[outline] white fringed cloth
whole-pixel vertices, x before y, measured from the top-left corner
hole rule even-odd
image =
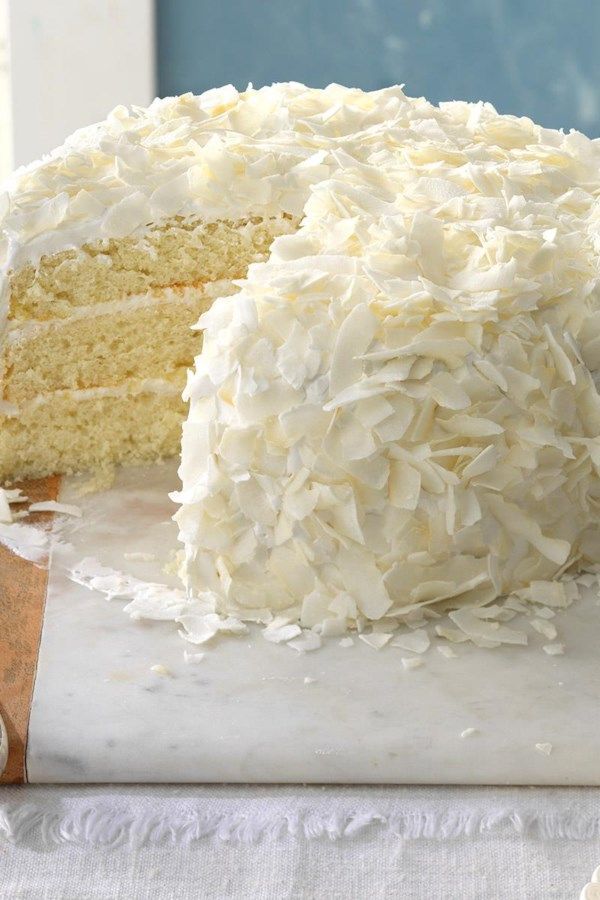
[[[108,786],[1,787],[0,791],[0,898],[74,898],[124,900],[210,898],[345,900],[388,897],[466,900],[492,897],[496,900],[576,898],[600,860],[600,789],[586,788],[340,787],[258,786]]]

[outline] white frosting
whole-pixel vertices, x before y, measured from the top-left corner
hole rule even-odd
[[[598,489],[600,399],[590,370],[600,368],[600,316],[597,305],[600,144],[581,136],[542,129],[529,120],[500,116],[487,104],[444,103],[439,109],[391,90],[378,100],[388,120],[355,134],[343,126],[329,139],[326,161],[335,171],[307,188],[303,223],[298,233],[275,240],[269,261],[251,266],[240,293],[216,304],[202,319],[205,345],[185,390],[191,409],[184,429],[178,521],[186,550],[185,579],[191,591],[209,590],[219,598],[219,612],[242,618],[259,610],[285,610],[286,627],[297,623],[326,634],[374,620],[394,626],[412,610],[436,603],[477,606],[512,591],[526,592],[559,576],[564,569],[600,560]],[[527,642],[528,635],[460,608],[454,613],[456,641],[470,638],[484,646]],[[355,123],[356,95],[346,95],[327,122]]]
[[[181,394],[181,385],[179,376],[175,375],[172,380],[161,378],[132,379],[115,386],[105,386],[77,389],[63,389],[37,396],[19,406],[6,404],[5,414],[7,418],[17,417],[25,411],[46,405],[55,399],[62,397],[73,398],[78,402],[109,397],[120,398],[128,396],[136,396],[140,394],[162,394],[166,396],[172,396]]]
[[[104,122],[79,130],[49,156],[14,173],[0,199],[0,268],[4,273],[50,254],[95,240],[141,234],[150,225],[171,216],[201,216],[204,220],[301,213],[311,185],[327,177],[336,166],[330,152],[334,147],[370,142],[377,133],[383,134],[395,120],[407,122],[414,106],[397,87],[369,94],[332,84],[324,90],[309,89],[300,84],[286,83],[240,93],[230,85],[201,94],[155,100],[148,109],[117,107]],[[2,311],[6,314],[7,289],[4,284]]]
[[[165,288],[151,289],[141,294],[129,295],[123,299],[73,307],[68,317],[46,320],[30,320],[13,327],[9,325],[6,336],[6,343],[16,343],[24,339],[28,339],[46,331],[54,331],[69,325],[75,321],[117,314],[134,312],[141,309],[160,308],[161,304],[193,306],[204,296],[211,298],[224,294],[231,290],[229,281],[220,281],[204,287],[188,286],[179,289]]]

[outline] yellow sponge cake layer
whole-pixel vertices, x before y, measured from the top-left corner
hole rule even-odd
[[[174,455],[179,449],[185,406],[180,396],[185,380],[185,370],[179,370],[167,380],[151,382],[130,381],[115,389],[100,388],[77,391],[57,391],[24,407],[18,416],[0,417],[0,480],[15,477],[15,461],[18,460],[18,478],[38,478],[53,472],[69,472],[104,469],[117,463],[135,464]]]
[[[116,385],[128,378],[150,378],[170,372],[181,366],[188,366],[200,350],[202,336],[191,328],[212,302],[211,290],[187,287],[178,289],[168,288],[112,304],[102,304],[89,308],[79,307],[86,315],[37,323],[30,323],[9,333],[6,354],[7,379],[4,399],[17,405],[50,391]],[[230,293],[235,289],[230,282],[218,282],[219,296]]]
[[[36,266],[26,265],[10,277],[10,318],[39,320],[68,317],[74,307],[109,302],[124,296],[142,294],[153,288],[213,281],[225,278],[240,278],[244,276],[250,263],[265,258],[274,236],[296,230],[290,217],[281,216],[263,220],[258,218],[236,222],[220,221],[205,223],[195,220],[188,222],[175,217],[146,231],[142,237],[135,236],[99,241],[43,257]]]

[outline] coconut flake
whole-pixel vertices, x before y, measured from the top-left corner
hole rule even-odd
[[[479,733],[479,729],[473,727],[469,727],[464,729],[460,734],[461,739],[465,739],[473,736]]]
[[[469,408],[471,404],[470,397],[460,386],[454,378],[447,372],[439,372],[430,379],[429,385],[429,389],[433,398],[439,406],[454,410],[461,410]]]
[[[10,509],[9,500],[6,491],[0,488],[0,523],[4,523],[6,524],[12,522],[12,514]]]
[[[169,668],[162,664],[156,664],[151,666],[150,667],[150,671],[154,672],[162,677],[173,677],[173,673]]]
[[[406,462],[399,460],[393,460],[390,467],[389,486],[389,499],[392,504],[402,509],[413,510],[417,508],[421,489],[421,473]]]
[[[436,625],[435,628],[436,632],[440,637],[444,638],[452,643],[461,643],[469,641],[469,636],[461,630],[454,628],[440,625]]]
[[[474,615],[472,609],[464,608],[449,613],[449,617],[465,635],[475,642],[482,641],[489,641],[495,644],[518,644],[523,645],[527,644],[527,635],[523,632],[506,627],[497,622],[491,622]]]
[[[412,657],[410,658],[402,658],[401,661],[404,669],[407,670],[418,668],[424,665],[424,660],[420,657]]]
[[[548,640],[553,641],[557,636],[557,628],[550,622],[540,618],[535,618],[530,621],[531,627]]]
[[[203,652],[190,652],[184,649],[183,654],[184,660],[186,664],[196,664],[200,662],[204,659],[206,654]]]
[[[426,652],[430,645],[430,637],[424,629],[419,629],[409,633],[397,634],[391,642],[391,646],[400,648],[420,654]]]
[[[365,353],[373,338],[377,327],[377,321],[366,304],[358,304],[345,319],[337,334],[331,362],[330,383],[330,391],[332,397],[338,394],[344,389],[356,383],[359,379],[362,373],[363,364],[360,356]]]
[[[194,601],[190,601],[183,590],[170,588],[166,585],[140,580],[118,570],[103,566],[98,560],[92,557],[85,557],[67,573],[68,577],[91,590],[96,590],[105,594],[108,599],[121,598],[131,601],[124,608],[134,619],[142,618],[175,621],[189,609],[204,613],[214,610],[214,596],[208,592],[197,597]]]
[[[297,637],[302,634],[302,630],[298,624],[291,624],[286,620],[283,621],[279,616],[262,631],[262,636],[268,641],[274,643],[283,643]]]
[[[46,560],[50,543],[50,536],[48,532],[37,527],[15,523],[10,524],[0,523],[0,543],[17,556],[35,563],[40,563]]]
[[[595,584],[599,581],[597,576],[590,573],[585,573],[578,576],[576,580],[578,584],[582,585],[584,587],[588,588]]]
[[[22,504],[28,502],[29,498],[23,493],[21,489],[1,488],[0,489],[3,493],[9,504]]]
[[[342,546],[338,554],[338,563],[343,581],[347,591],[355,597],[359,609],[368,619],[377,619],[382,617],[392,605],[381,573],[369,556],[360,552],[358,548],[349,550]]]
[[[541,607],[535,608],[534,606],[535,616],[539,619],[544,619],[548,620],[556,617],[556,613],[553,609],[546,607]],[[531,612],[531,609],[526,611]]]
[[[493,514],[504,527],[510,532],[526,539],[546,558],[558,565],[562,565],[568,557],[571,549],[570,544],[565,540],[544,536],[538,523],[524,514],[515,504],[506,502],[498,496],[488,493],[486,497],[486,501]]]
[[[308,652],[316,650],[320,648],[322,643],[320,636],[316,633],[312,631],[304,630],[300,637],[289,640],[288,645],[299,652]]]
[[[553,358],[557,373],[563,380],[575,385],[577,380],[574,368],[567,354],[555,337],[549,325],[545,324],[543,329],[547,339],[549,348]]]
[[[81,508],[75,505],[62,503],[51,500],[32,503],[29,506],[29,512],[53,512],[65,515],[81,518],[82,514]]]
[[[498,451],[494,445],[489,445],[482,450],[463,470],[463,477],[469,479],[487,472],[494,468],[498,461],[499,457]]]
[[[560,655],[564,655],[564,644],[560,643],[553,643],[551,644],[543,645],[542,649],[546,654],[551,656]]]
[[[392,634],[380,633],[372,633],[364,634],[359,634],[359,639],[374,649],[379,650],[383,648],[388,643],[392,637]]]
[[[532,581],[526,594],[533,603],[544,605],[555,608],[566,608],[569,604],[565,584],[559,581],[554,582],[544,581]]]

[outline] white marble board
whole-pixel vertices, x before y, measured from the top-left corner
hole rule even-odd
[[[401,659],[412,654],[389,646],[378,652],[358,641],[348,649],[332,641],[318,651],[300,655],[286,646],[270,644],[258,632],[204,646],[206,658],[194,665],[184,663],[183,649],[196,650],[181,640],[173,623],[131,621],[123,612],[123,601],[111,601],[67,579],[64,569],[86,555],[145,579],[176,584],[159,570],[177,538],[167,491],[177,485],[174,464],[120,471],[111,490],[80,497],[74,479],[66,480],[59,499],[80,505],[84,517],[60,524],[62,539],[70,541],[74,550],[54,550],[30,725],[26,768],[30,782],[317,782],[545,784],[600,784],[600,667],[598,660],[600,613],[597,597],[591,590],[556,621],[567,647],[565,656],[549,657],[541,651],[542,638],[531,631],[529,648],[504,646],[490,651],[460,644],[457,659],[446,659],[432,648],[424,656],[425,666],[405,671]],[[126,561],[122,554],[133,551],[154,551],[162,562]],[[160,676],[149,668],[157,664],[167,666],[173,677]],[[534,748],[537,743],[553,744],[549,757]],[[466,728],[479,729],[472,737],[459,737]]]

